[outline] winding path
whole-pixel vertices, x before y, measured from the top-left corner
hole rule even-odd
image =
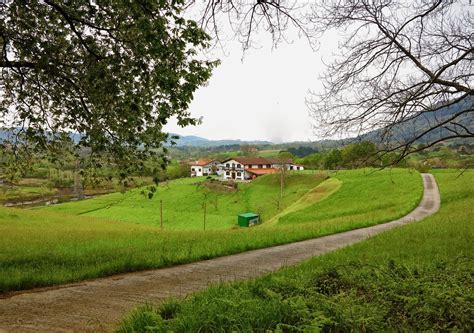
[[[436,212],[440,205],[440,197],[437,185],[433,176],[429,174],[422,174],[424,187],[423,199],[415,210],[398,220],[369,227],[304,241],[241,253],[229,256],[167,268],[120,275],[56,287],[21,292],[0,300],[0,332],[96,332],[111,331],[119,320],[135,306],[145,303],[157,303],[171,296],[183,296],[206,287],[212,283],[255,277],[287,265],[295,264],[304,260],[360,241],[368,237],[407,223],[420,220]]]

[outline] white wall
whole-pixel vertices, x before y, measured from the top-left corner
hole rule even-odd
[[[205,168],[201,166],[191,165],[190,169],[191,173],[191,176],[197,176],[195,177],[203,176],[204,169]]]
[[[224,168],[225,169],[232,169],[234,164],[234,168],[237,169],[244,169],[244,165],[241,164],[241,163],[234,160],[230,160],[226,162],[221,164]],[[240,167],[237,166],[240,165]],[[226,166],[229,165],[228,167]]]
[[[300,171],[304,170],[304,167],[302,166],[292,164],[288,164],[290,165],[287,165],[287,169],[289,170],[296,171]]]
[[[229,180],[235,179],[236,180],[245,180],[246,178],[245,179],[246,172],[242,170],[243,171],[239,171],[235,170],[237,171],[224,171],[223,174],[223,178]],[[232,174],[235,173],[235,178],[232,178]],[[239,175],[240,173],[240,177]]]
[[[217,164],[219,165],[216,165],[217,171],[217,175],[222,176],[225,174],[224,167],[225,166],[221,164]]]
[[[223,169],[222,171],[222,175],[224,179],[230,180],[234,179],[235,180],[246,180],[244,168],[245,166],[239,162],[235,160],[230,160],[228,161],[221,164],[221,165]],[[235,174],[235,178],[233,178],[233,174]]]
[[[214,161],[204,166],[192,165],[190,166],[191,176],[202,176],[209,175],[213,174],[213,166],[215,166],[217,175],[222,175],[223,173],[223,165],[218,163],[219,162]]]

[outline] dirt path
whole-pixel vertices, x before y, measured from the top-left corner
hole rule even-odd
[[[440,199],[437,185],[433,176],[429,174],[423,174],[424,195],[421,203],[413,212],[398,220],[383,224],[324,237],[208,260],[174,267],[121,275],[53,288],[20,293],[4,299],[0,299],[0,332],[93,332],[112,331],[118,320],[134,307],[144,303],[156,303],[171,296],[182,296],[204,288],[211,283],[254,277],[277,269],[283,266],[295,264],[311,257],[343,247],[397,226],[422,219],[434,213],[439,209]]]

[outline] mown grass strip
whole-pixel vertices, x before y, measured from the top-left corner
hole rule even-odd
[[[342,185],[342,181],[335,178],[329,178],[309,191],[294,203],[288,207],[280,213],[276,215],[269,220],[264,223],[263,226],[268,226],[273,225],[278,222],[280,218],[288,214],[311,206],[325,199],[334,193],[339,190]]]

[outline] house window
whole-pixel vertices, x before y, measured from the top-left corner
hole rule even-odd
[[[194,173],[195,169],[196,168],[191,168],[191,172],[192,170]]]
[[[228,171],[226,171],[226,175],[229,176],[230,174],[230,172]]]
[[[237,168],[241,168],[241,164],[237,164]]]
[[[293,166],[290,166],[289,169],[292,170],[293,170]]]
[[[201,172],[201,168],[199,168],[198,171]]]
[[[241,172],[237,172],[237,176],[240,177],[241,176]]]
[[[228,164],[227,162],[226,167],[229,168],[230,166],[229,162]]]
[[[271,168],[271,165],[269,164],[267,164],[267,168]]]
[[[258,168],[261,168],[259,169],[263,168],[263,165],[258,165]]]
[[[232,163],[232,168],[235,168],[235,163]]]

